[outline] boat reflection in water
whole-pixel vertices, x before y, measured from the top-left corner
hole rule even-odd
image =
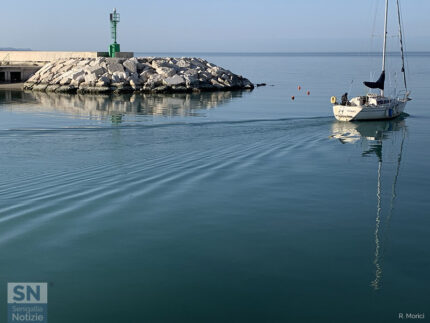
[[[397,195],[396,189],[403,152],[407,129],[405,122],[406,113],[395,119],[386,121],[346,122],[341,122],[337,121],[333,123],[331,138],[337,139],[343,144],[362,144],[362,157],[375,155],[378,161],[376,199],[377,197],[375,232],[374,230],[375,248],[373,263],[375,267],[375,274],[370,286],[375,290],[380,289],[381,285],[383,269],[382,270],[383,252],[383,248],[382,244],[385,239],[391,218],[393,213],[394,205]],[[383,161],[387,166],[395,164],[394,177],[391,183],[391,191],[389,195],[389,207],[383,213],[382,194],[382,186],[381,179]],[[387,149],[383,150],[384,142]]]
[[[72,116],[95,118],[104,118],[112,116],[112,120],[120,120],[123,115],[172,116],[197,116],[202,114],[206,110],[214,108],[227,103],[236,98],[240,98],[246,91],[207,92],[197,93],[155,94],[99,95],[59,94],[55,93],[35,92],[9,91],[0,91],[0,104],[7,103],[8,108],[25,112],[58,112],[68,114]]]

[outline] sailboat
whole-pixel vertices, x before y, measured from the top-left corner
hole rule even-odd
[[[397,9],[399,28],[399,32],[402,66],[401,70],[403,74],[403,78],[405,89],[403,96],[391,97],[384,96],[385,82],[386,48],[387,40],[388,8],[389,0],[385,1],[385,11],[384,34],[382,58],[382,71],[379,78],[376,82],[363,82],[365,86],[371,89],[380,89],[380,94],[367,93],[367,95],[355,97],[350,100],[347,97],[347,93],[344,94],[340,103],[338,103],[336,97],[330,98],[333,105],[333,112],[336,119],[340,121],[374,120],[383,119],[390,119],[395,118],[402,114],[408,101],[412,99],[409,98],[410,93],[407,88],[403,43],[403,36],[401,20],[399,0],[396,0],[397,4]]]

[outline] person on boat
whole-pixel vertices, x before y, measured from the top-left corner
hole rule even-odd
[[[348,93],[344,93],[341,98],[341,105],[348,105],[349,101],[348,100]]]

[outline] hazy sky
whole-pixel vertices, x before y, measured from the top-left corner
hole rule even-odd
[[[203,52],[214,51],[250,51],[254,52],[281,51],[360,51],[379,50],[382,34],[384,0],[182,0],[144,1],[124,0],[120,1],[102,0],[82,0],[64,1],[30,0],[19,1],[2,1],[0,25],[1,34],[0,47],[23,47],[38,50],[77,50],[106,51],[110,43],[109,14],[115,6],[121,15],[121,21],[119,25],[119,42],[123,51],[199,51]],[[423,50],[430,51],[430,0],[401,0],[407,49],[418,51]],[[389,32],[394,35],[398,32],[395,16],[391,16]],[[391,8],[394,12],[395,0],[390,0]],[[389,39],[397,45],[396,38]]]

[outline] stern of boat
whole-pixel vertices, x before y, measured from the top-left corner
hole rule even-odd
[[[361,106],[352,106],[346,105],[334,104],[333,107],[333,113],[336,119],[340,121],[353,121],[356,116],[361,112],[362,108]]]

